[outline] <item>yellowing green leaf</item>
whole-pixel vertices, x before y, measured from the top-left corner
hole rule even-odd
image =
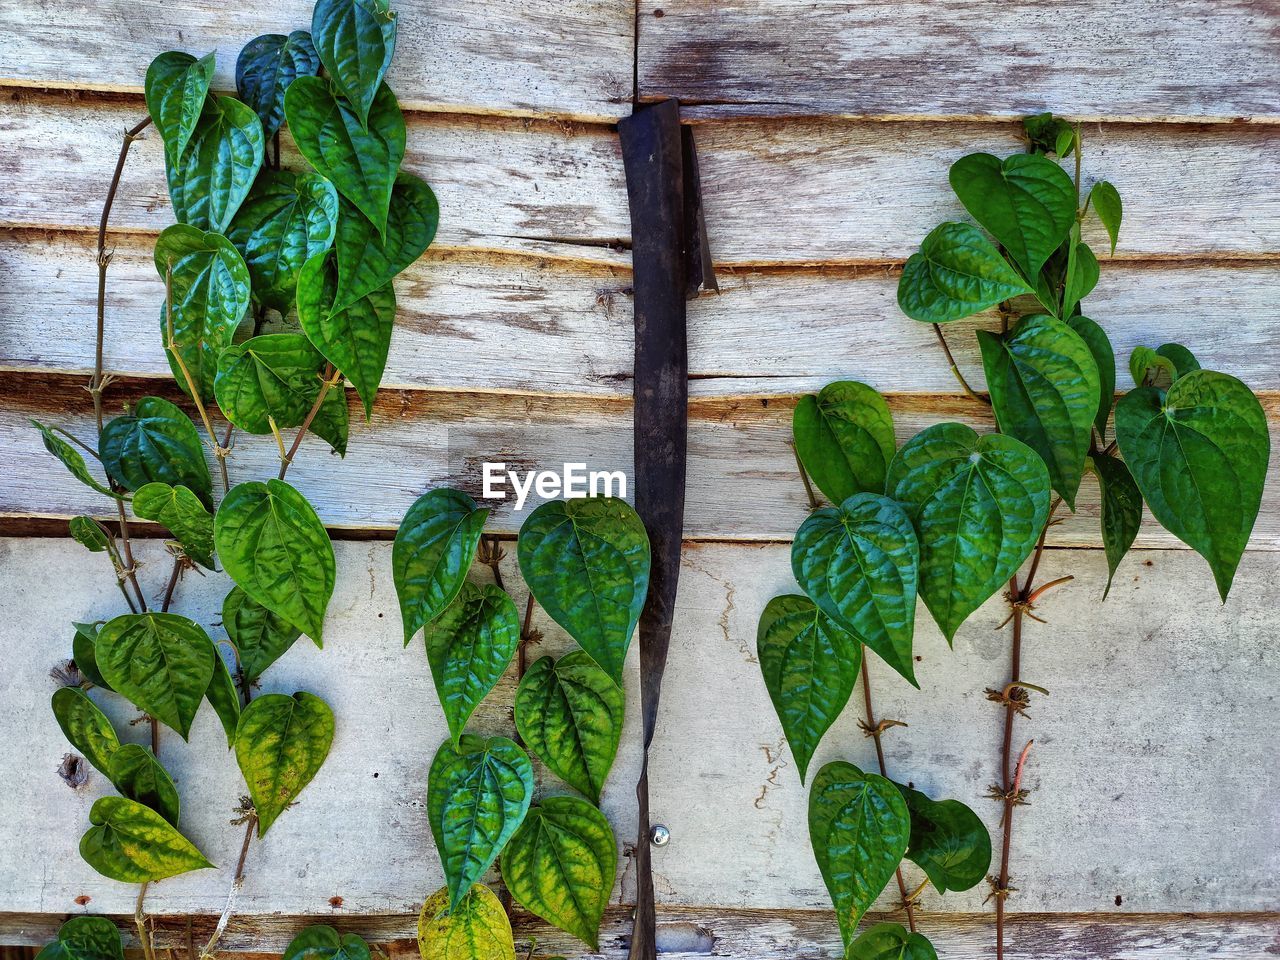
[[[160,482],[151,482],[139,488],[133,497],[133,511],[138,518],[156,521],[168,529],[191,559],[209,569],[213,569],[213,531],[214,519],[199,498],[184,486],[173,486]]]
[[[94,802],[90,812],[91,827],[82,837],[79,850],[83,859],[103,876],[125,883],[143,883],[213,866],[197,848],[160,815],[139,802],[121,797],[103,797]]]
[[[51,704],[54,715],[68,741],[100,772],[109,776],[111,758],[120,745],[117,733],[107,717],[79,687],[61,687],[53,694]]]
[[[252,700],[242,713],[235,741],[236,758],[249,790],[258,818],[258,835],[263,837],[280,815],[312,780],[327,757],[334,735],[333,712],[321,698],[305,692],[298,692],[291,696],[280,694],[267,694]]]
[[[486,885],[476,883],[457,906],[450,910],[450,896],[448,887],[439,889],[423,904],[418,923],[418,943],[422,960],[514,960],[514,943],[510,923],[500,901]]]

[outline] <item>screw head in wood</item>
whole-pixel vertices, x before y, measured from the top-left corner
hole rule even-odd
[[[671,836],[669,829],[664,825],[660,824],[656,824],[651,827],[650,834],[651,843],[655,846],[660,847],[667,845],[669,843]]]

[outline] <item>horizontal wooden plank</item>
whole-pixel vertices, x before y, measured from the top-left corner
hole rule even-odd
[[[630,397],[633,335],[629,269],[562,262],[431,252],[396,281],[400,307],[385,382],[389,387],[440,390],[510,390],[531,393]],[[884,267],[723,273],[720,295],[706,295],[689,306],[691,393],[701,397],[782,396],[819,388],[834,379],[860,379],[888,393],[947,393],[958,389],[929,326],[906,319],[896,304],[896,272]],[[1272,317],[1280,289],[1280,273],[1271,262],[1224,264],[1108,264],[1085,307],[1109,331],[1116,348],[1120,384],[1128,385],[1127,360],[1132,347],[1177,339],[1189,345],[1205,365],[1237,375],[1259,390],[1280,390],[1280,369],[1274,361]],[[0,230],[0,370],[86,372],[92,369],[97,285],[93,240],[89,235]],[[108,367],[121,375],[170,377],[156,330],[163,291],[146,236],[113,237],[115,253],[109,275],[106,346]],[[977,387],[984,383],[973,329],[997,323],[993,314],[947,327],[959,360]],[[40,322],[33,321],[32,304],[41,304]]]
[[[393,5],[399,16],[396,55],[387,79],[406,108],[612,120],[626,113],[633,89],[633,5],[622,0],[564,0],[550,5],[529,5],[513,0],[465,0],[447,5],[401,0]],[[198,56],[216,50],[218,63],[214,89],[234,91],[235,62],[241,47],[256,35],[310,28],[313,0],[292,0],[244,9],[232,24],[219,0],[142,1],[80,0],[53,5],[34,1],[5,3],[0,10],[0,34],[7,39],[0,52],[0,84],[105,91],[141,91],[147,66],[160,51],[179,48]]]
[[[1024,676],[1051,689],[1016,733],[1036,741],[1025,777],[1033,802],[1019,815],[1013,858],[1017,910],[1029,912],[1231,912],[1272,909],[1280,892],[1280,848],[1270,758],[1280,726],[1273,676],[1280,663],[1265,612],[1280,602],[1280,555],[1256,553],[1246,562],[1229,603],[1213,603],[1213,582],[1197,558],[1182,552],[1140,553],[1099,608],[1106,564],[1096,551],[1050,551],[1041,570],[1045,579],[1073,573],[1077,582],[1049,594],[1036,609],[1050,625],[1030,624],[1024,643]],[[660,724],[650,761],[653,819],[670,827],[672,839],[653,859],[660,904],[678,906],[823,909],[829,905],[805,836],[805,796],[758,673],[753,642],[757,618],[768,597],[793,589],[786,546],[686,545]],[[329,699],[339,722],[328,764],[264,842],[252,846],[239,912],[334,915],[330,898],[342,897],[342,914],[409,914],[441,880],[422,805],[425,765],[445,732],[421,652],[402,649],[387,543],[338,543],[338,579],[322,652],[303,641],[267,674],[264,690],[310,689]],[[93,798],[107,791],[99,775],[72,791],[53,772],[67,747],[46,705],[54,684],[47,673],[69,651],[69,621],[110,615],[119,605],[105,560],[66,540],[0,541],[0,615],[5,623],[0,736],[10,747],[0,759],[8,789],[0,797],[0,822],[18,825],[0,862],[0,902],[16,913],[64,913],[83,895],[98,913],[131,913],[135,888],[98,878],[73,852]],[[982,693],[1006,676],[1008,634],[994,629],[1006,615],[998,598],[974,615],[950,649],[922,613],[915,645],[922,690],[915,691],[872,661],[878,713],[911,724],[886,738],[890,772],[929,792],[969,802],[994,827],[1000,808],[982,797],[996,775],[1000,712]],[[214,716],[204,711],[187,746],[168,733],[160,749],[184,796],[183,829],[223,867],[156,884],[147,899],[155,913],[216,912],[221,906],[240,832],[226,820],[242,788]],[[639,760],[635,702],[638,659],[632,649],[626,676],[631,713],[603,806],[623,844],[634,836],[633,787]],[[217,632],[218,606],[228,581],[220,574],[183,580],[175,607]],[[826,738],[817,762],[843,757],[867,766],[874,758],[851,706]],[[984,888],[924,899],[926,912],[983,913]],[[155,542],[140,547],[144,585],[155,596],[166,578],[168,561]],[[477,729],[505,729],[508,686],[489,700]],[[539,611],[533,622],[547,633],[541,652],[559,653],[567,640]],[[614,902],[629,903],[634,893],[624,849]],[[511,550],[503,574],[518,604],[525,598]],[[129,715],[102,697],[120,722]]]
[[[632,426],[630,402],[573,400],[563,398],[383,391],[368,425],[351,394],[351,441],[346,461],[339,463],[314,438],[306,443],[288,478],[315,502],[328,525],[360,531],[394,529],[414,499],[430,486],[454,485],[483,500],[483,463],[502,462],[517,470],[560,469],[564,463],[585,463],[591,471],[632,470]],[[789,445],[792,401],[788,400],[697,401],[691,404],[685,534],[692,539],[789,541],[804,516],[806,502]],[[111,508],[104,498],[75,480],[44,448],[28,417],[60,424],[86,440],[93,439],[92,411],[81,380],[14,376],[0,406],[0,444],[8,452],[9,480],[0,490],[0,517],[69,517],[81,512],[107,516]],[[985,431],[994,428],[987,409],[960,397],[890,396],[900,443],[931,423],[955,419]],[[1086,478],[1077,501],[1077,512],[1052,528],[1049,543],[1064,547],[1100,547],[1097,486]],[[232,483],[274,474],[279,461],[271,438],[240,436],[229,464]],[[1270,484],[1250,543],[1254,549],[1280,549],[1280,444],[1273,444]],[[108,390],[109,414],[148,392],[181,400],[172,384],[123,382]],[[493,528],[510,534],[542,499],[533,494],[519,512],[513,498],[490,501]],[[1181,547],[1180,543],[1148,517],[1138,535],[1139,547]],[[1266,399],[1273,426],[1280,418],[1280,397]]]
[[[687,104],[704,105],[703,115],[829,115],[875,117],[1009,117],[1052,109],[1087,118],[1165,120],[1182,118],[1280,120],[1280,60],[1273,55],[1272,35],[1280,26],[1280,12],[1268,4],[1183,0],[1172,7],[1161,0],[1141,0],[1120,6],[1097,0],[1044,5],[1031,1],[974,0],[955,4],[877,0],[853,4],[824,0],[739,0],[725,5],[692,0],[641,0],[638,11],[638,83],[643,98],[677,97]]]
[[[481,118],[442,114],[410,114],[405,167],[431,183],[442,208],[435,248],[489,250],[630,264],[621,248],[630,236],[624,182],[617,137],[604,127],[506,118]],[[24,91],[0,101],[0,133],[22,148],[12,152],[8,170],[10,187],[0,201],[0,226],[96,231],[106,191],[114,171],[123,131],[146,114],[141,98],[77,98]],[[115,230],[157,232],[174,221],[165,183],[162,143],[150,129],[131,148],[110,222]],[[281,149],[285,168],[308,169],[286,134]]]

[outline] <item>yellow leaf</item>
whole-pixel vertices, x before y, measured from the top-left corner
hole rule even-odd
[[[510,923],[497,896],[485,885],[475,883],[455,911],[448,911],[449,895],[447,887],[439,889],[424,903],[418,923],[418,942],[422,960],[515,960],[514,942]]]

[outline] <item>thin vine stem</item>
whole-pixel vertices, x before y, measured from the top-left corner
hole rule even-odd
[[[794,456],[797,468],[803,482],[808,500],[810,510],[817,510],[820,504],[813,490],[809,476],[801,460],[798,450],[793,442],[788,444],[791,448]]]
[[[135,904],[134,920],[143,954],[144,960],[154,960],[154,947],[144,911],[144,902],[151,881],[145,881],[141,884]]]
[[[335,386],[342,375],[332,364],[326,364],[323,383],[311,408],[299,429],[294,441],[287,452],[282,453],[282,461],[278,479],[283,481],[297,453],[306,434],[318,413],[329,391]]]
[[[961,371],[945,337],[940,324],[932,323],[932,327],[938,342],[944,353],[953,374],[966,396],[975,401],[991,406],[991,399],[973,390]]]

